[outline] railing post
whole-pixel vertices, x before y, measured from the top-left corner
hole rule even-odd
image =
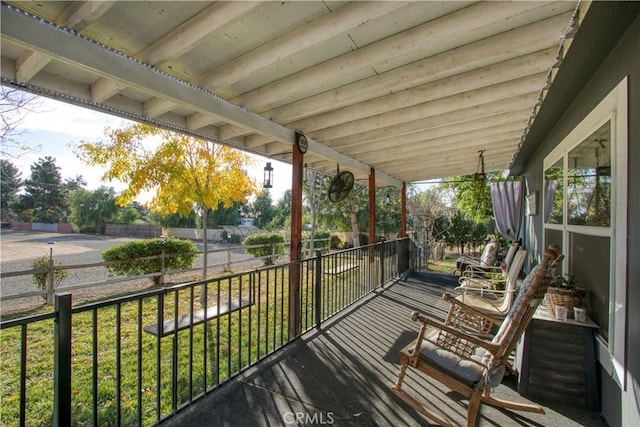
[[[72,295],[69,293],[55,295],[55,310],[56,314],[55,329],[54,360],[54,403],[53,426],[67,426],[71,425],[71,342],[72,314],[71,307]]]
[[[408,238],[403,238],[400,240],[396,240],[397,256],[397,269],[399,274],[401,274],[409,268],[408,247]]]
[[[315,271],[315,320],[316,328],[320,329],[321,325],[322,313],[322,297],[321,293],[322,285],[322,250],[316,250]]]
[[[166,270],[165,261],[165,251],[164,246],[161,253],[161,268],[160,285],[164,285],[165,281],[165,268]]]
[[[54,261],[50,253],[50,256],[48,261],[47,284],[47,304],[50,305],[54,303],[54,278],[55,274]]]
[[[380,286],[384,285],[385,279],[385,240],[381,239],[379,243],[380,245]]]

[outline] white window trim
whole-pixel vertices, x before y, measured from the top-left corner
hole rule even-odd
[[[626,76],[549,154],[543,161],[543,171],[557,162],[560,158],[564,158],[564,170],[567,171],[567,153],[605,123],[611,120],[612,148],[611,166],[614,173],[615,184],[612,190],[612,198],[613,206],[611,227],[588,227],[567,225],[566,197],[563,197],[563,224],[543,224],[543,228],[563,231],[563,247],[567,248],[567,236],[569,231],[590,235],[611,237],[611,248],[609,331],[609,343],[599,338],[596,341],[596,351],[599,362],[621,387],[626,391],[626,369],[625,350],[626,322],[625,311],[627,296],[626,288],[627,242],[627,225],[628,119],[628,80]],[[567,177],[565,172],[563,188],[567,189]]]

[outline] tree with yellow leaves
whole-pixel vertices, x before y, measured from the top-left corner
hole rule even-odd
[[[144,205],[161,214],[176,214],[187,216],[195,209],[202,212],[204,249],[203,278],[206,278],[207,252],[206,218],[208,210],[217,209],[220,204],[229,209],[235,202],[245,202],[247,198],[259,192],[256,183],[244,172],[251,162],[249,156],[235,148],[143,124],[134,124],[121,129],[106,128],[105,133],[108,140],[95,143],[82,141],[73,152],[88,165],[105,167],[108,171],[101,177],[104,182],[120,181],[128,185],[115,201],[124,207],[144,192],[152,193],[152,199]]]

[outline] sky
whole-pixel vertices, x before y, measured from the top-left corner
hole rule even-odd
[[[22,180],[30,177],[30,167],[41,158],[48,156],[55,158],[63,180],[81,175],[87,183],[87,189],[92,190],[104,185],[120,191],[125,188],[125,184],[114,182],[101,182],[100,178],[104,172],[102,168],[85,166],[74,154],[72,147],[82,141],[96,142],[104,138],[105,127],[119,128],[133,123],[122,118],[42,97],[33,106],[33,111],[27,112],[16,130],[19,134],[13,138],[24,146],[31,148],[32,152],[8,159],[22,172]],[[274,169],[274,186],[270,191],[274,203],[281,198],[284,192],[291,187],[291,165],[271,159],[250,155],[255,159],[253,168],[248,173],[261,185],[263,178],[263,169],[267,161],[271,161]],[[147,195],[137,200],[143,202]]]

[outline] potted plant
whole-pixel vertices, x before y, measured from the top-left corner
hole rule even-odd
[[[567,307],[567,317],[573,319],[574,315],[573,307],[582,307],[585,295],[585,289],[577,286],[575,275],[567,274],[559,275],[554,278],[553,285],[548,288],[546,298],[547,304],[552,314],[555,315],[555,309],[557,305],[561,305]]]

